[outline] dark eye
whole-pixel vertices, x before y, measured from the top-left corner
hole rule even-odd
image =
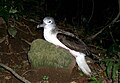
[[[51,21],[51,20],[47,22],[49,23],[53,22]]]

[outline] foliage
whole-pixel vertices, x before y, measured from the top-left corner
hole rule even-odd
[[[3,7],[0,7],[0,15],[4,20],[7,24],[8,22],[8,20],[10,16],[10,14],[6,7],[7,6]]]
[[[49,80],[49,76],[43,76],[43,83],[49,83],[48,78]]]
[[[109,79],[112,79],[113,82],[114,80],[118,74],[119,73],[118,69],[119,71],[120,64],[120,60],[107,59],[103,59],[105,60],[102,60],[102,64],[103,62],[106,66],[106,74]]]
[[[14,0],[16,1],[12,0],[1,0],[0,3],[0,17],[1,15],[7,24],[9,19],[9,18],[11,15],[17,18],[17,13],[19,12],[20,13],[23,9],[22,5],[22,1],[20,0]]]
[[[111,57],[120,58],[120,55],[119,57],[118,52],[120,52],[120,45],[116,44],[112,44],[109,48],[108,50],[108,54],[111,59]]]
[[[98,79],[94,76],[90,78],[90,83],[102,83],[102,80],[96,80]]]
[[[9,35],[11,35],[12,37],[16,37],[15,36],[17,33],[17,31],[14,26],[13,27],[9,27],[8,30]]]
[[[49,83],[49,76],[45,76],[47,75],[43,76],[42,81],[39,82],[41,83]]]
[[[120,54],[119,56],[120,49],[119,45],[118,45],[115,43],[113,44],[108,48],[106,56],[107,54],[107,57],[106,58],[101,60],[100,63],[101,65],[102,63],[105,67],[105,71],[106,77],[107,78],[113,82],[113,83],[117,81],[119,81],[120,83],[120,76],[119,72],[120,74],[119,68],[120,70]],[[90,78],[90,83],[102,83],[102,80],[96,80],[98,79],[94,76]]]
[[[0,3],[0,15],[4,20],[6,22],[8,29],[9,36],[10,34],[12,37],[16,37],[15,36],[17,32],[16,28],[14,28],[16,27],[12,25],[11,27],[11,25],[9,26],[8,27],[9,23],[9,18],[11,17],[15,19],[18,19],[18,14],[20,14],[20,13],[23,9],[22,4],[22,0],[14,0],[16,1],[12,0],[1,0]]]
[[[106,68],[106,73],[107,77],[113,81],[114,83],[114,79],[117,77],[118,79],[118,76],[119,78],[118,73],[120,73],[120,71],[118,71],[120,66],[120,58],[118,54],[119,51],[120,53],[120,49],[119,45],[115,44],[113,44],[113,46],[112,44],[108,50],[108,57],[109,55],[108,59],[103,59],[101,62],[101,64],[105,64]]]

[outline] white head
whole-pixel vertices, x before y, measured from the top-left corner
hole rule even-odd
[[[43,20],[43,24],[37,25],[37,28],[44,27],[44,28],[48,27],[55,26],[55,22],[53,18],[51,17],[45,17]]]

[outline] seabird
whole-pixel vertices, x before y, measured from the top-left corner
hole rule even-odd
[[[81,70],[87,75],[89,76],[91,75],[91,71],[85,59],[85,56],[90,54],[90,52],[87,46],[83,41],[73,34],[69,32],[64,31],[58,28],[55,23],[54,19],[51,17],[45,17],[43,20],[43,24],[41,24],[37,25],[37,28],[44,27],[44,36],[45,40],[57,46],[59,46],[66,49],[75,57],[76,61],[76,62]]]

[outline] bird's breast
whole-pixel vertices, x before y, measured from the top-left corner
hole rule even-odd
[[[52,40],[56,40],[55,39],[56,34],[52,34],[50,30],[48,30],[44,29],[44,36],[45,40],[51,43],[55,42]]]
[[[50,33],[52,32],[48,30],[44,30],[44,36],[45,40],[55,45],[62,47],[66,49],[69,49],[67,47],[58,40],[56,36],[57,36],[57,33],[52,34],[54,33]]]

